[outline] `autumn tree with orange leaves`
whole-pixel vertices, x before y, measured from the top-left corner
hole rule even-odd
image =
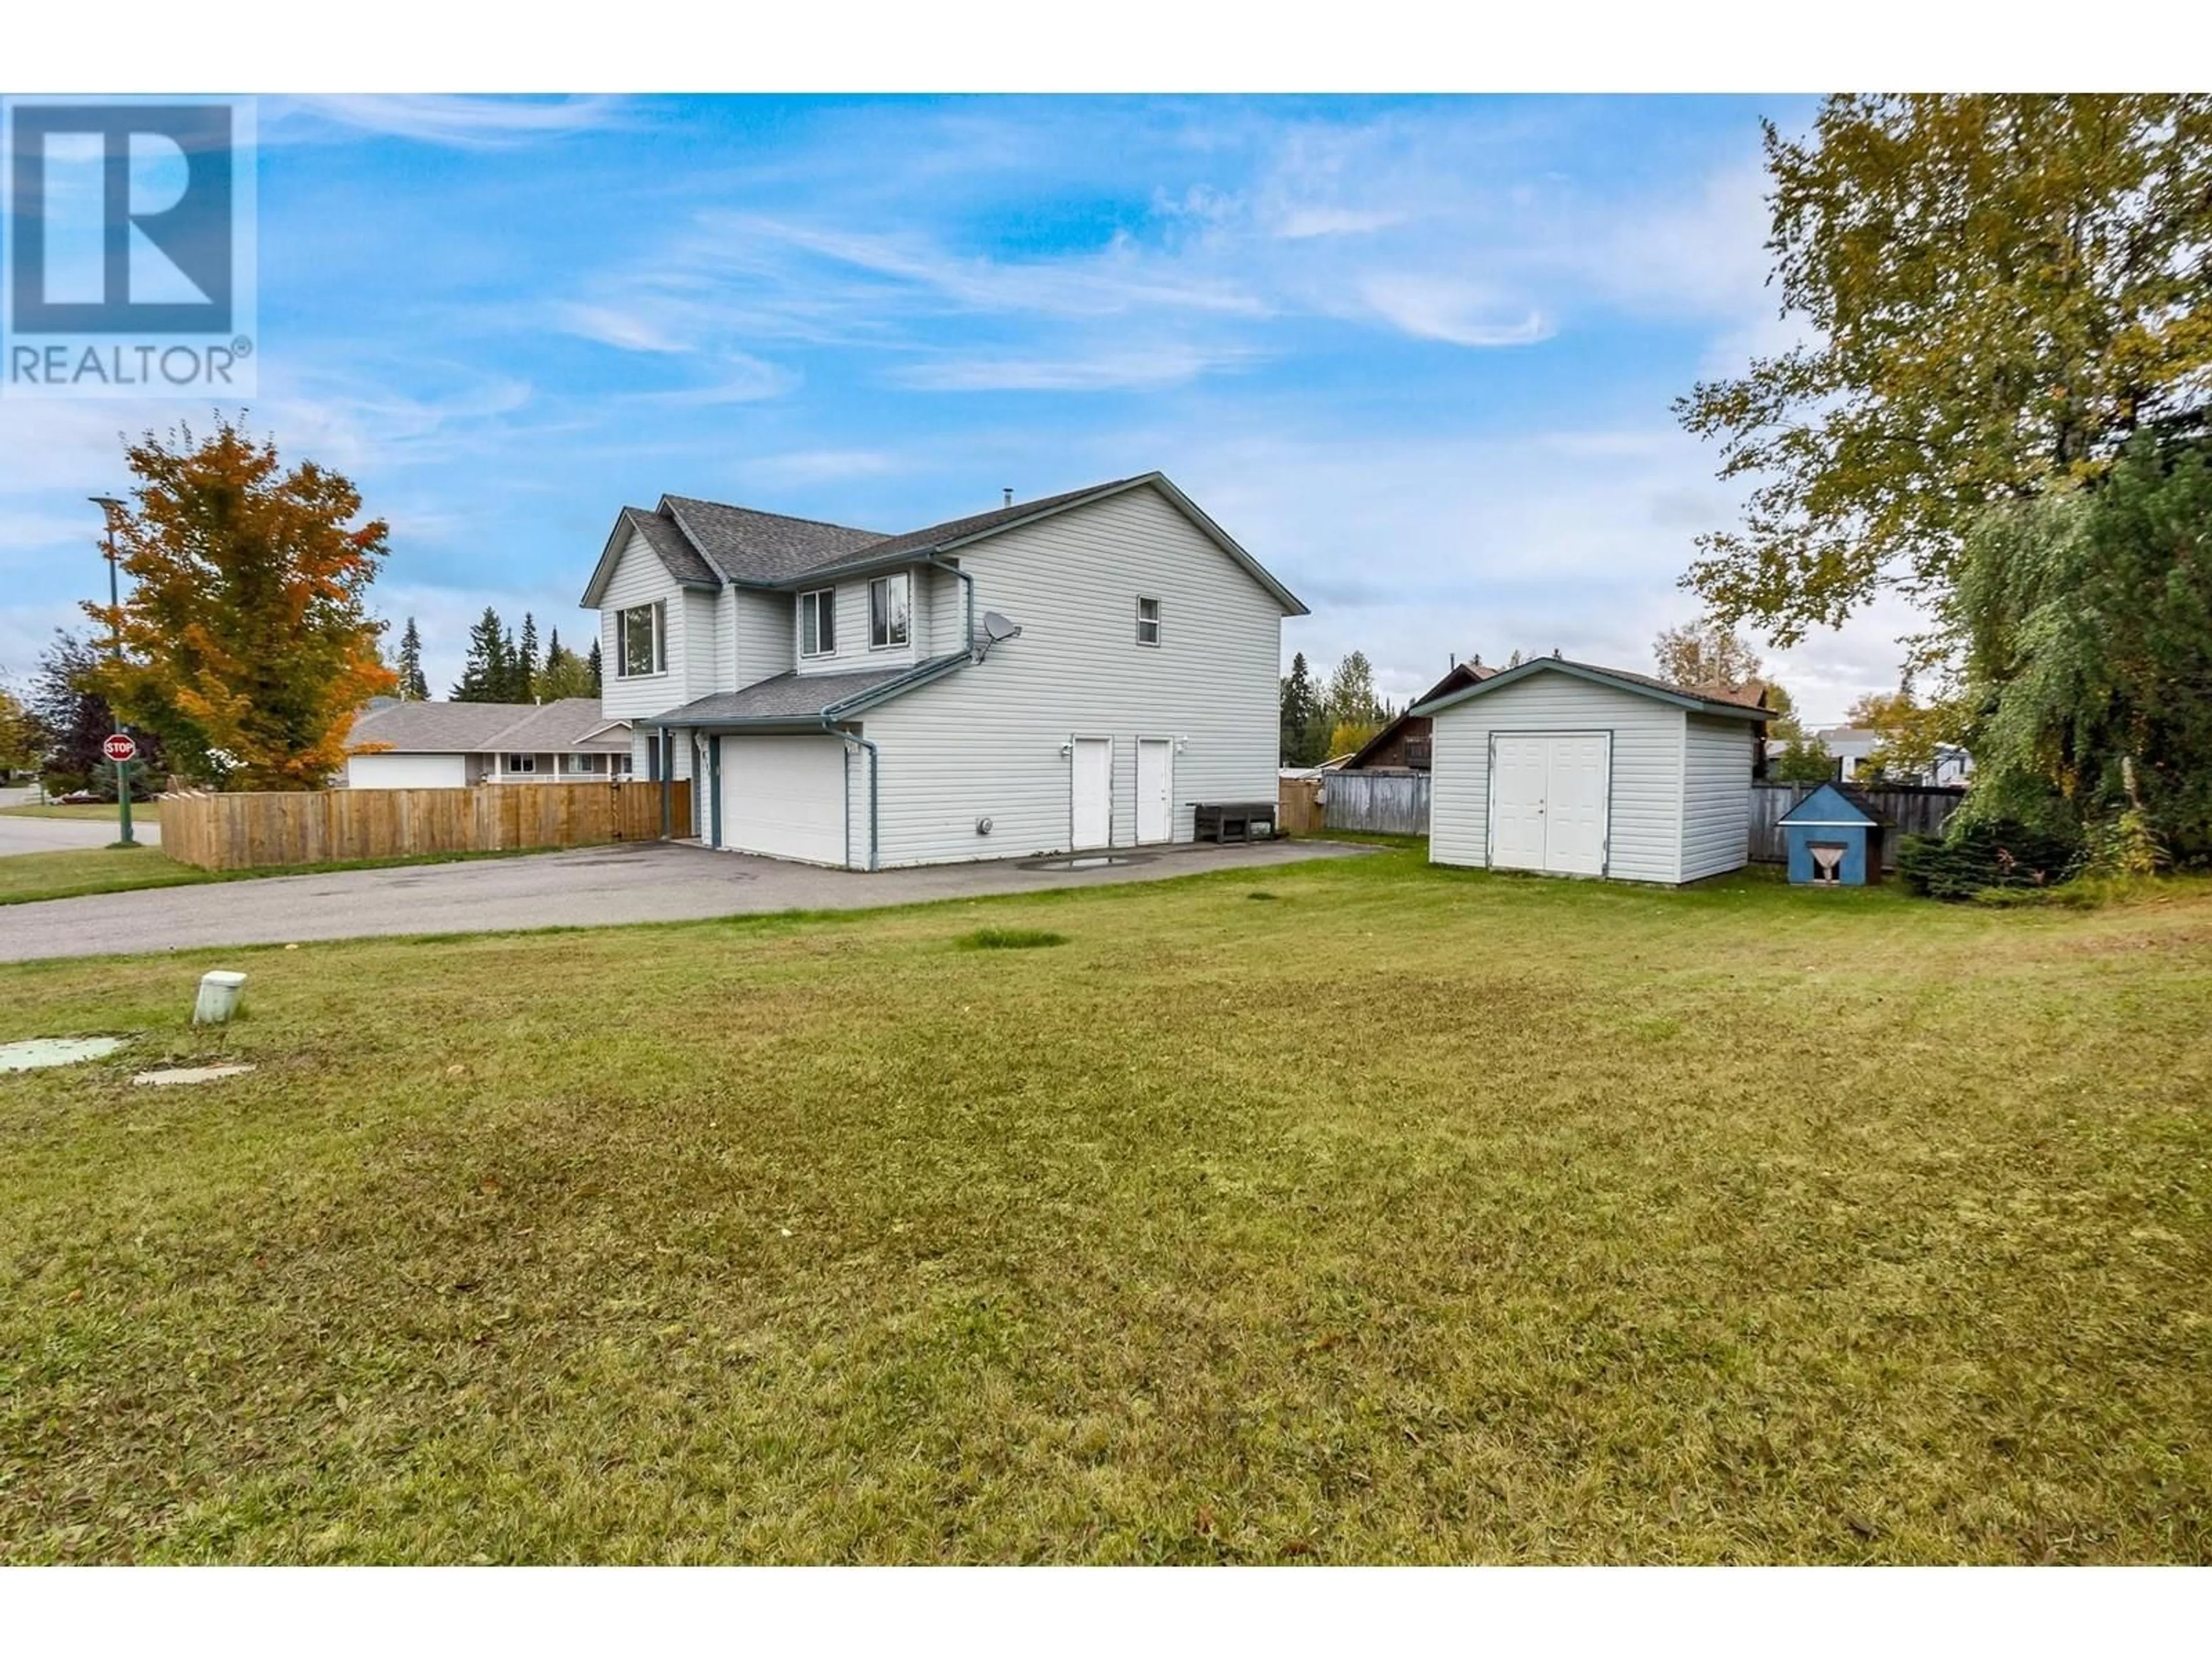
[[[362,498],[349,480],[309,460],[283,471],[276,447],[219,416],[214,433],[200,441],[183,425],[166,440],[150,432],[125,453],[137,482],[131,504],[114,512],[115,545],[131,586],[119,608],[123,661],[103,669],[101,690],[126,720],[159,733],[178,769],[232,789],[269,791],[324,788],[343,767],[351,722],[371,696],[392,692],[398,682],[378,650],[383,625],[365,611],[365,596],[387,550],[388,526],[380,519],[356,524]],[[87,603],[84,610],[106,630],[118,617],[107,605]]]

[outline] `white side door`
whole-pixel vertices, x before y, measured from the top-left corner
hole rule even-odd
[[[1137,745],[1136,767],[1136,841],[1139,843],[1167,842],[1172,839],[1174,823],[1172,778],[1173,743],[1170,739],[1139,738]]]
[[[1549,738],[1543,823],[1544,845],[1543,868],[1549,872],[1593,876],[1603,874],[1608,816],[1609,771],[1609,738],[1601,734],[1560,735]]]
[[[1071,847],[1076,850],[1108,847],[1112,843],[1111,789],[1113,745],[1111,738],[1077,737],[1073,740],[1071,766]]]
[[[1493,737],[1490,833],[1491,862],[1495,867],[1540,871],[1545,867],[1545,805],[1549,739],[1541,736],[1500,734]]]
[[[843,743],[832,737],[794,736],[723,738],[720,750],[721,845],[764,855],[837,866],[845,864],[845,754]]]

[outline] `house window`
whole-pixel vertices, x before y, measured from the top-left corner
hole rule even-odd
[[[503,757],[503,770],[509,775],[535,774],[537,755],[509,753]]]
[[[633,678],[657,674],[665,671],[665,602],[656,602],[620,610],[616,616],[617,638],[616,657],[618,678]]]
[[[559,769],[564,773],[578,775],[596,775],[600,769],[600,757],[592,753],[570,753],[561,757]]]
[[[799,597],[799,652],[803,657],[833,655],[836,649],[835,631],[835,588],[826,588],[803,592]]]
[[[909,595],[908,574],[903,572],[876,579],[870,583],[870,641],[872,649],[903,646],[908,640]]]
[[[1159,600],[1151,598],[1139,598],[1137,601],[1136,640],[1141,645],[1158,647],[1160,642],[1160,620]]]

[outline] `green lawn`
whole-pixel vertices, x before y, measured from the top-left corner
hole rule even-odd
[[[197,884],[218,878],[213,873],[168,859],[153,847],[143,844],[134,848],[94,848],[0,855],[0,906],[94,893]]]
[[[135,848],[111,848],[0,855],[0,907],[42,900],[198,884],[532,855],[556,848],[528,848],[477,853],[447,853],[376,860],[211,872],[170,860],[154,848],[143,844]]]
[[[0,817],[27,817],[53,819],[87,819],[118,822],[119,816],[117,805],[111,804],[73,805],[41,804],[0,807]],[[160,822],[160,800],[156,799],[132,805],[133,824]]]
[[[0,969],[0,1036],[133,1033],[116,1063],[0,1077],[0,1559],[12,1560],[2197,1561],[2212,1551],[2212,887],[2088,913],[1936,907],[1889,891],[1810,895],[1754,878],[1681,893],[1437,872],[1393,852],[1364,860],[837,918],[251,950]],[[184,1024],[196,975],[216,965],[250,973],[242,1023],[197,1036]],[[250,1059],[258,1073],[201,1091],[131,1089],[133,1068],[184,1055]]]

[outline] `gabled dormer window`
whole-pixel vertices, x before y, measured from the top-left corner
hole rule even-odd
[[[811,658],[834,654],[836,648],[835,629],[835,588],[825,588],[802,592],[799,599],[799,655]]]
[[[616,614],[616,659],[617,678],[634,678],[657,674],[666,671],[665,602],[656,602],[620,610]]]
[[[908,639],[909,615],[908,575],[903,572],[876,579],[870,583],[870,648],[884,648],[905,646]]]

